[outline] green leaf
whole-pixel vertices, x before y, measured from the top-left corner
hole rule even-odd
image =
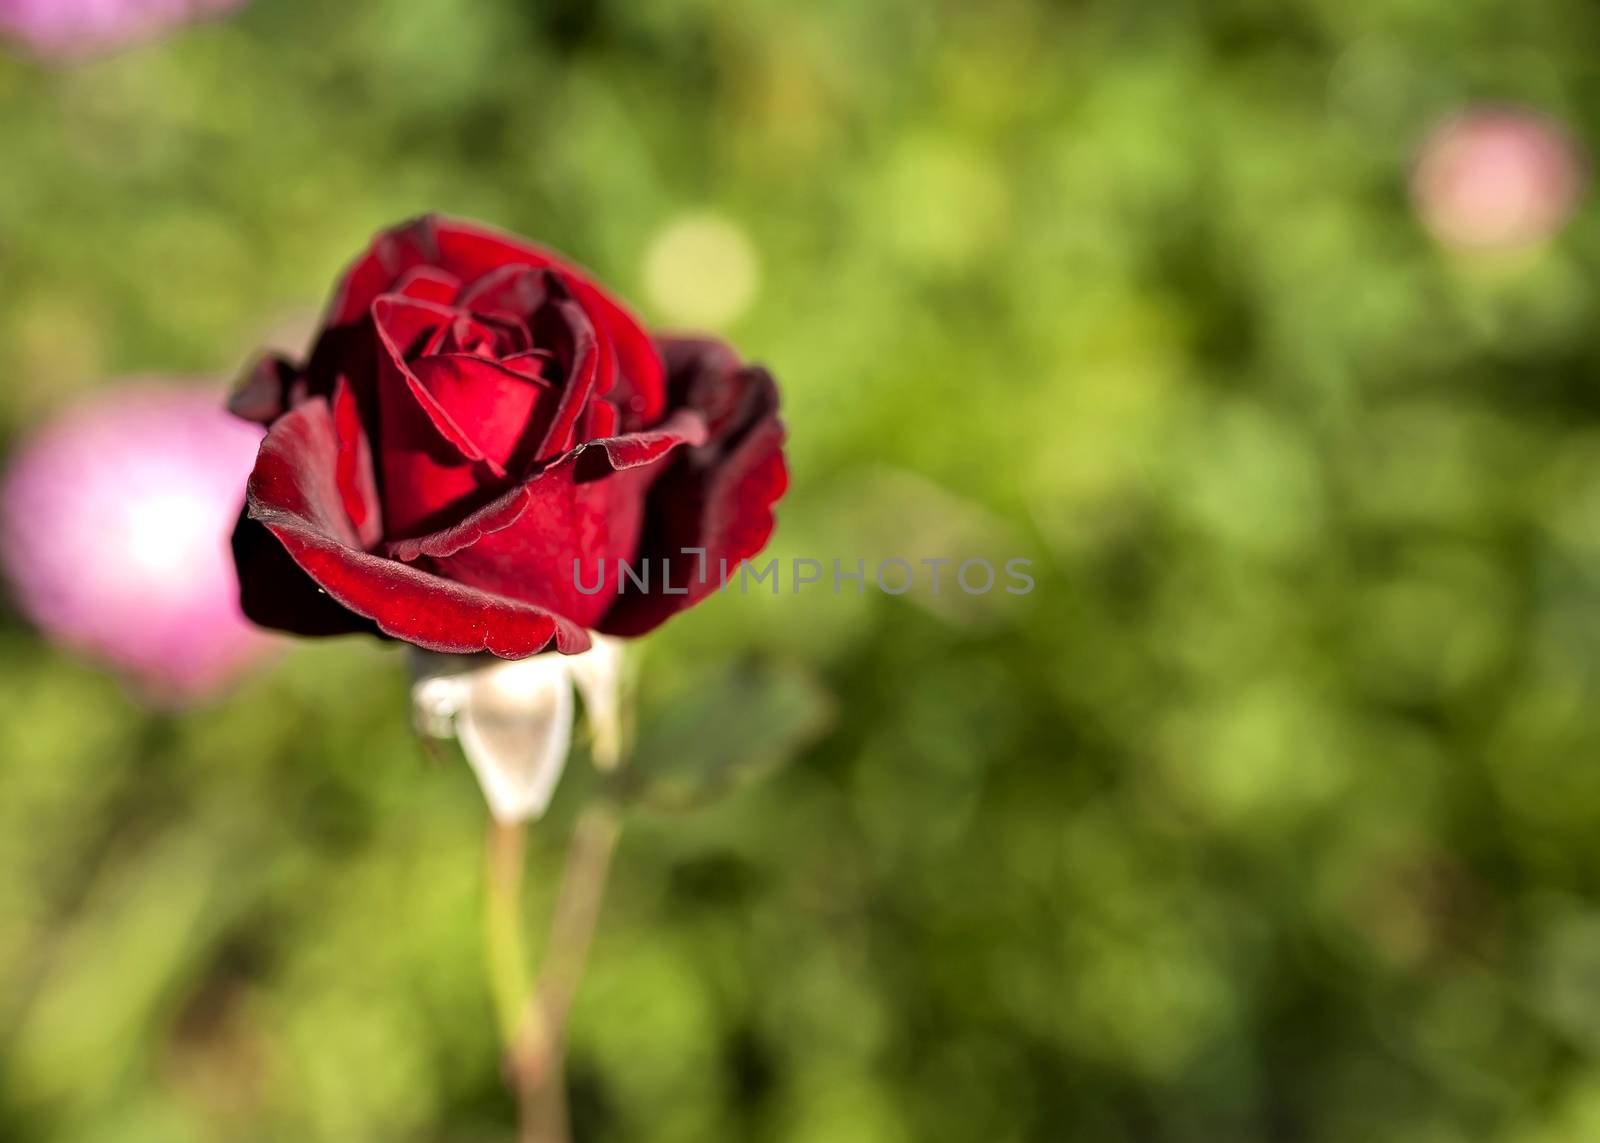
[[[810,673],[797,668],[750,660],[682,687],[643,718],[631,758],[617,777],[619,801],[669,810],[698,808],[776,771],[829,730],[835,713],[832,699]]]

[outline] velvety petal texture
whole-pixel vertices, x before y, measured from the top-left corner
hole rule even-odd
[[[738,564],[764,548],[775,525],[773,507],[787,489],[788,475],[782,449],[784,430],[779,418],[776,382],[764,368],[742,365],[733,351],[721,343],[700,339],[668,338],[659,342],[668,368],[670,399],[675,406],[701,417],[706,426],[705,440],[678,452],[648,491],[636,562],[669,572],[665,580],[675,591],[622,592],[597,628],[611,635],[641,635],[715,591],[727,576],[737,575]]]
[[[322,331],[303,366],[273,355],[248,370],[230,406],[238,415],[268,426],[233,543],[245,612],[261,624],[311,636],[370,630],[436,651],[522,657],[548,649],[569,654],[587,649],[592,631],[639,635],[715,590],[719,560],[731,568],[763,547],[773,528],[772,507],[786,486],[776,388],[770,376],[715,340],[651,338],[629,312],[576,267],[538,246],[475,224],[429,216],[380,234],[337,284]],[[620,572],[649,564],[648,590]]]

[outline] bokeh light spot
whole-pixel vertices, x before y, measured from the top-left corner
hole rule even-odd
[[[743,229],[727,219],[711,214],[694,214],[672,221],[654,237],[647,249],[642,270],[649,301],[671,322],[721,329],[744,315],[758,293],[760,273],[758,254]]]

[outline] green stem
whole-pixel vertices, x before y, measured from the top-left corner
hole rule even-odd
[[[486,883],[485,938],[490,986],[503,1046],[506,1079],[518,1102],[519,1139],[524,1143],[566,1143],[567,1137],[559,1061],[531,981],[522,933],[521,892],[527,830],[522,823],[502,823],[490,817],[486,849]]]
[[[525,846],[525,827],[490,821],[487,849],[486,941],[491,987],[505,1051],[506,1077],[518,1100],[521,1143],[568,1143],[563,1067],[567,1022],[592,939],[622,822],[614,805],[604,799],[590,803],[579,815],[568,851],[545,952],[544,969],[536,984],[531,980],[521,927],[520,898]]]
[[[564,1043],[568,1018],[582,974],[600,911],[612,857],[620,834],[621,820],[614,804],[602,799],[589,803],[579,815],[569,847],[566,864],[552,920],[538,992],[543,1020],[558,1043]]]
[[[502,823],[490,817],[486,840],[486,884],[485,939],[489,982],[502,1041],[507,1044],[514,1043],[531,991],[520,913],[522,874],[526,835],[525,827],[520,823]]]

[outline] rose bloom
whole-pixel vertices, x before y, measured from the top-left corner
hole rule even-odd
[[[372,630],[434,651],[524,657],[547,648],[574,654],[590,647],[590,630],[623,637],[643,634],[716,589],[720,560],[730,567],[764,547],[774,525],[772,508],[787,486],[776,386],[769,374],[715,340],[651,335],[585,273],[544,249],[475,224],[428,216],[379,235],[336,285],[322,331],[303,365],[270,355],[247,374],[231,408],[268,427],[233,543],[245,613],[263,625],[312,636]],[[619,584],[618,560],[650,569],[650,590]]]
[[[1413,179],[1413,197],[1423,222],[1439,241],[1460,248],[1513,250],[1531,246],[1549,237],[1569,218],[1584,184],[1582,165],[1572,141],[1555,123],[1535,113],[1510,109],[1466,111],[1437,129],[1425,145]]]
[[[260,430],[226,416],[210,388],[147,384],[101,395],[67,413],[25,442],[0,484],[0,554],[17,604],[39,628],[62,644],[105,662],[133,677],[145,694],[169,703],[200,697],[223,686],[269,644],[240,614],[227,540],[238,512],[240,483],[248,473],[261,438]]]
[[[244,0],[0,0],[0,32],[18,39],[44,55],[69,56],[106,50],[153,37],[181,23],[238,8]]]

